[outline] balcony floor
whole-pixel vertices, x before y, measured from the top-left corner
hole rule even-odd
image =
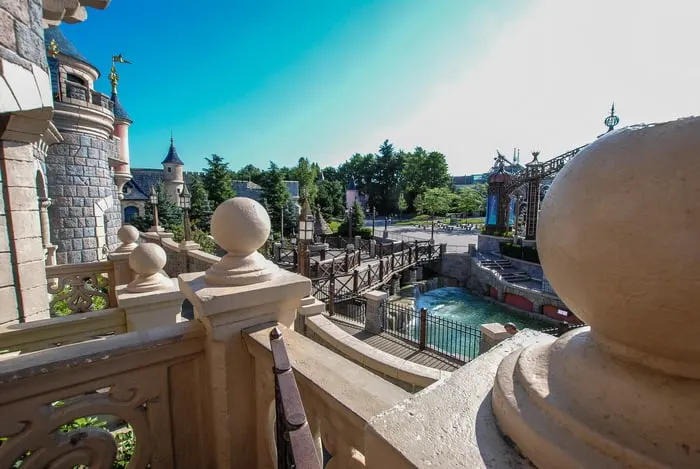
[[[384,332],[377,334],[372,334],[364,330],[363,326],[349,319],[337,316],[329,317],[329,319],[344,331],[367,344],[392,355],[422,365],[451,372],[464,365],[462,363],[452,358],[446,357],[429,350],[420,350],[413,344]]]

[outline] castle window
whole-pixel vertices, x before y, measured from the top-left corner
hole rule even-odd
[[[171,167],[167,167],[167,171],[170,172],[171,172],[172,168]]]
[[[124,220],[125,222],[129,222],[134,218],[139,216],[139,211],[138,207],[133,206],[129,206],[124,208]]]
[[[86,84],[85,80],[78,76],[77,75],[68,73],[66,76],[66,80],[70,82],[79,84],[85,86],[86,86]]]

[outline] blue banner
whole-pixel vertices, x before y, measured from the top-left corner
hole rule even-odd
[[[487,214],[486,225],[496,225],[498,221],[498,196],[495,194],[490,194],[487,199]]]
[[[515,226],[516,221],[515,206],[515,200],[511,198],[509,206],[509,226]]]

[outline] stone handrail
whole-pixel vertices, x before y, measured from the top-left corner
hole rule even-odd
[[[0,361],[0,434],[8,438],[0,447],[0,467],[14,467],[18,460],[31,467],[71,467],[83,465],[91,467],[112,467],[117,447],[114,435],[104,428],[91,426],[64,431],[60,428],[80,418],[92,417],[109,422],[110,429],[119,428],[133,431],[136,447],[128,467],[212,467],[211,452],[209,447],[206,402],[207,385],[201,378],[205,375],[204,332],[200,323],[188,322],[142,332],[136,332],[32,353]]]
[[[371,418],[408,398],[410,394],[340,356],[332,353],[320,345],[282,326],[278,326],[282,331],[312,433],[316,442],[319,458],[321,454],[321,444],[333,456],[326,468],[364,467],[365,427]],[[258,422],[268,424],[258,426],[258,467],[272,467],[273,456],[271,410],[274,399],[274,385],[272,373],[272,360],[269,342],[269,332],[276,324],[244,332],[245,343],[255,362],[256,413]]]
[[[305,317],[306,327],[331,347],[351,360],[389,379],[393,382],[397,382],[410,388],[424,388],[442,379],[449,377],[452,373],[415,363],[408,360],[399,358],[369,345],[344,331],[326,317],[322,315]]]
[[[108,309],[81,314],[11,325],[0,326],[0,354],[4,351],[25,353],[89,340],[105,336],[120,334],[126,332],[126,323],[124,312],[116,307]]]
[[[62,101],[66,101],[66,98],[71,101],[75,100],[93,104],[100,107],[104,108],[110,112],[113,112],[113,103],[109,97],[102,93],[92,90],[89,87],[76,83],[65,81],[65,95],[61,96],[59,100]]]
[[[46,266],[47,291],[52,297],[49,304],[51,316],[56,316],[57,303],[64,302],[70,313],[85,313],[96,308],[103,309],[117,307],[114,265],[112,261],[101,261],[87,263]],[[104,307],[96,306],[95,299],[101,299],[104,303]]]

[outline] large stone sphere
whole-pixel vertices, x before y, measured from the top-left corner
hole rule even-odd
[[[263,206],[253,199],[242,197],[235,197],[224,202],[217,207],[213,214],[211,222],[211,233],[218,244],[228,252],[232,254],[241,255],[252,253],[264,245],[268,238],[271,225],[269,215]]]
[[[153,243],[145,243],[136,247],[129,256],[129,265],[133,271],[141,275],[152,275],[162,270],[166,264],[167,260],[167,256],[163,248]]]
[[[117,237],[122,243],[126,245],[135,243],[139,237],[139,232],[137,228],[131,225],[122,225],[117,232]]]
[[[565,166],[555,179],[542,205],[537,232],[537,245],[544,272],[556,292],[569,307],[608,343],[632,347],[632,355],[649,354],[662,358],[687,362],[700,362],[700,341],[698,335],[700,313],[696,299],[700,290],[700,118],[688,118],[666,123],[622,129],[596,140]]]

